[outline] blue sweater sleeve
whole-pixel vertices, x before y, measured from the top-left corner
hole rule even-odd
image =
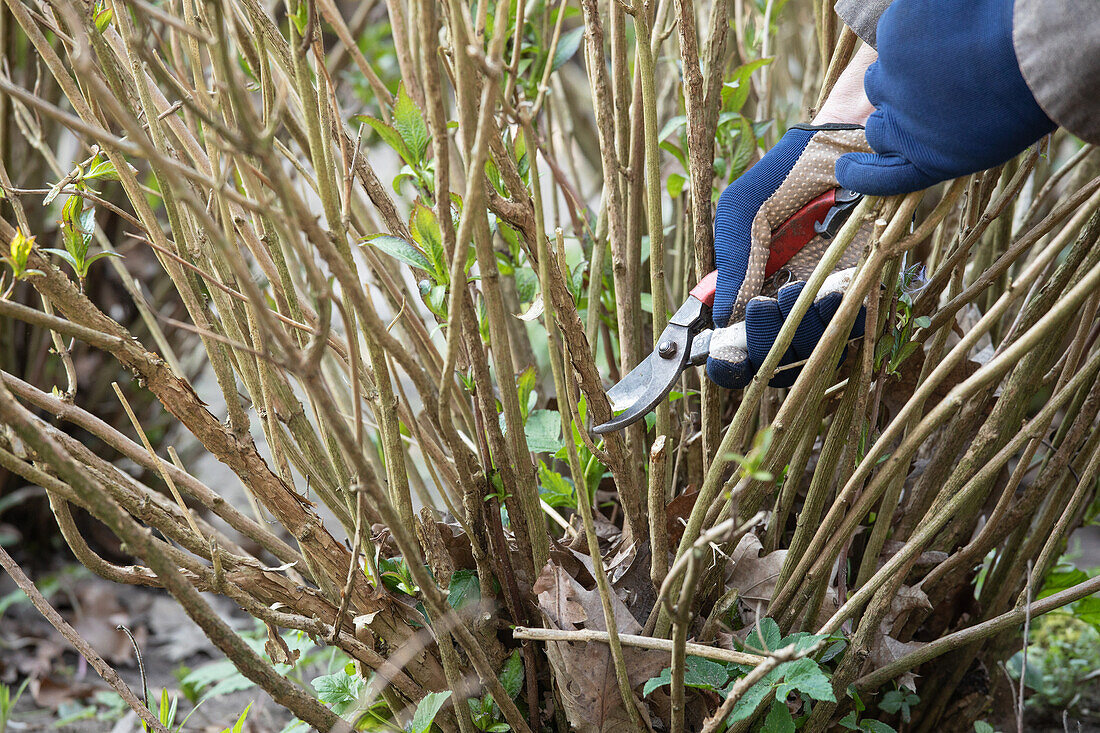
[[[1051,120],[1087,142],[1100,144],[1100,80],[1100,17],[1094,0],[1014,0],[1013,44],[1022,74],[1036,101]],[[894,0],[838,0],[835,7],[837,14],[866,44],[877,48],[877,28],[879,19]]]

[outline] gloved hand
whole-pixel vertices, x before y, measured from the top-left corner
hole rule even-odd
[[[707,371],[708,378],[721,386],[732,389],[742,388],[748,385],[767,356],[782,326],[806,284],[803,279],[780,287],[776,297],[756,296],[748,303],[745,320],[714,331],[711,337]],[[782,358],[769,384],[774,387],[788,387],[793,385],[802,367],[787,368],[783,367],[808,359],[840,304],[856,268],[837,269],[826,279],[815,300],[797,327],[791,344]],[[862,337],[865,327],[865,308],[861,306],[848,338]],[[841,356],[841,362],[846,357],[846,349]],[[805,273],[806,278],[812,270],[812,266]]]
[[[836,177],[844,187],[867,194],[889,195],[913,192],[943,181],[992,167],[1007,161],[1056,127],[1036,102],[1021,73],[1012,38],[1014,0],[895,0],[881,16],[877,29],[878,60],[868,68],[863,82],[867,96],[876,109],[866,122],[866,139],[875,152],[846,154],[836,163]]]
[[[717,328],[712,336],[706,374],[723,388],[742,388],[749,383],[769,351],[782,324],[829,242],[816,237],[766,283],[765,272],[772,232],[810,200],[838,185],[834,176],[835,163],[840,154],[869,150],[859,125],[833,124],[821,126],[800,125],[793,127],[757,164],[723,191],[715,214],[715,248],[718,276],[712,316]],[[798,328],[795,340],[779,366],[807,358],[839,305],[843,293],[865,239],[849,246],[838,272],[831,276]],[[772,386],[790,386],[798,374],[797,368],[779,372],[771,381]],[[860,319],[852,333],[861,336],[863,327]]]

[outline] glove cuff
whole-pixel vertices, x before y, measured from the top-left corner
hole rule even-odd
[[[806,123],[799,123],[787,129],[799,129],[811,131],[838,130],[858,130],[865,129],[863,125],[852,123],[825,123],[817,125]]]

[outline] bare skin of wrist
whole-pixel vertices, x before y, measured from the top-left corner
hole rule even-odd
[[[868,117],[874,110],[865,93],[863,82],[866,70],[877,58],[877,53],[871,46],[861,45],[846,68],[841,74],[832,90],[813,121],[815,125],[831,123],[847,123],[864,125]]]

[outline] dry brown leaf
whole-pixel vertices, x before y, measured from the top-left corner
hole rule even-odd
[[[587,620],[588,616],[584,608],[574,594],[573,586],[576,582],[559,565],[548,563],[534,585],[533,590],[538,599],[540,609],[556,627],[570,629]]]
[[[904,643],[886,634],[877,635],[869,653],[867,661],[871,669],[878,669],[886,666],[913,651],[917,650],[926,645],[926,642],[912,642]],[[910,670],[896,678],[899,684],[912,690],[916,690],[916,674]]]
[[[778,550],[763,556],[759,555],[763,548],[761,542],[755,533],[749,533],[742,537],[730,557],[726,582],[727,589],[736,588],[741,601],[752,607],[769,602],[774,592],[777,581],[788,550]]]
[[[676,547],[681,540],[685,527],[686,521],[690,514],[698,497],[698,490],[680,494],[671,501],[666,508],[666,528],[669,538],[670,546]]]
[[[601,643],[582,643],[550,642],[547,646],[547,653],[568,719],[574,729],[580,733],[637,733],[621,700],[608,646]],[[632,685],[636,688],[669,664],[667,654],[624,648],[623,651]],[[648,721],[648,712],[643,704],[638,706],[642,716]],[[646,663],[645,657],[655,660]]]
[[[265,643],[265,651],[274,663],[279,664],[295,665],[300,655],[300,650],[290,650],[287,644],[279,633],[277,628],[271,623],[267,621],[266,625],[267,633],[267,639]]]
[[[568,719],[574,728],[581,733],[616,733],[620,731],[635,731],[621,698],[608,645],[604,643],[548,642],[547,653]],[[555,562],[548,562],[533,588],[550,626],[568,630],[582,628],[607,631],[599,591],[586,589]],[[637,688],[669,664],[669,654],[661,652],[623,647],[623,654],[632,688]],[[641,627],[617,596],[612,593],[612,606],[618,629],[621,633],[640,633]],[[639,709],[648,722],[648,713],[644,704],[639,704]]]
[[[610,582],[635,618],[643,618],[647,616],[657,600],[657,594],[650,577],[651,547],[648,540],[639,541],[635,540],[620,548],[608,563],[607,570]]]
[[[903,585],[898,590],[891,601],[890,611],[884,616],[882,624],[890,630],[898,618],[912,610],[921,609],[931,610],[932,606],[927,594],[919,588]]]
[[[943,562],[948,558],[948,553],[942,551],[932,550],[927,550],[918,556],[913,566],[914,569],[927,569]],[[898,552],[904,547],[905,543],[897,540],[890,540],[884,543],[883,552],[878,565],[879,569],[890,558]]]
[[[127,635],[116,627],[120,625],[130,626],[132,622],[129,615],[118,602],[115,589],[109,585],[96,582],[79,584],[76,591],[77,611],[73,626],[82,637],[108,661],[115,665],[126,663],[133,659],[133,647]],[[145,645],[147,630],[142,626],[131,629],[139,646]]]
[[[891,602],[890,610],[885,614],[880,624],[880,632],[876,637],[869,652],[868,661],[871,668],[881,668],[926,645],[926,642],[902,642],[891,636],[894,627],[898,620],[913,610],[931,607],[928,596],[918,588],[903,585],[899,588]],[[916,674],[909,670],[897,679],[900,685],[916,690]]]
[[[65,703],[87,698],[98,689],[95,685],[86,682],[68,681],[59,681],[49,676],[40,678],[34,678],[28,686],[35,703],[41,708],[56,709]]]

